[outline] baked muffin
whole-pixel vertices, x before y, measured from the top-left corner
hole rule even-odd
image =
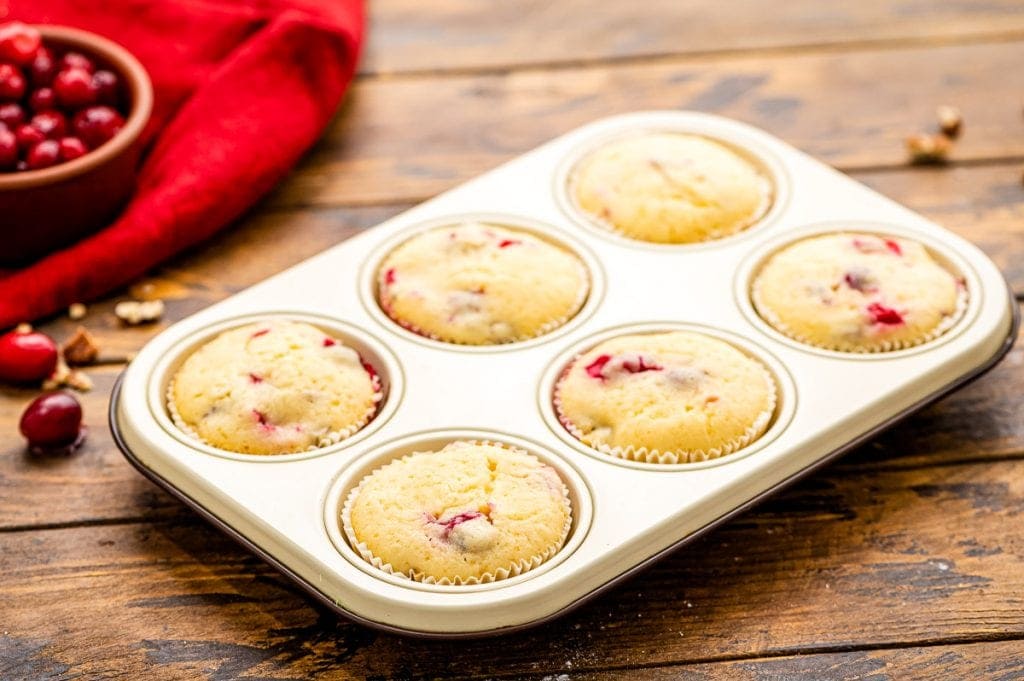
[[[722,238],[744,230],[760,219],[772,204],[773,184],[751,162],[725,145],[699,135],[667,132],[653,132],[612,141],[585,157],[575,168],[570,181],[570,192],[577,206],[601,224],[627,237],[648,242],[675,244],[693,243]]]
[[[208,444],[227,451],[250,454],[279,454],[300,452],[334,444],[356,432],[372,418],[382,397],[379,379],[371,366],[363,362],[357,352],[322,330],[306,323],[273,319],[225,331],[190,354],[175,374],[168,389],[168,407],[174,421],[183,431]]]
[[[590,290],[587,269],[576,255],[526,231],[489,224],[471,222],[434,229],[414,236],[394,250],[384,261],[378,273],[378,297],[383,310],[396,322],[421,335],[448,342],[473,345],[499,344],[529,339],[551,331],[565,323],[580,310]]]
[[[752,300],[759,315],[780,332],[800,342],[823,348],[848,352],[883,352],[913,346],[937,337],[950,328],[961,315],[966,303],[966,288],[956,276],[934,260],[923,245],[910,239],[861,233],[834,233],[806,238],[787,246],[770,257],[757,275],[752,286]]]
[[[555,470],[525,451],[496,444],[456,441],[435,452],[419,452],[397,459],[366,476],[347,498],[342,511],[342,525],[349,542],[366,560],[384,571],[427,583],[450,584],[484,583],[517,575],[541,565],[563,546],[571,525],[571,507],[566,486]]]
[[[599,451],[622,458],[655,463],[673,463],[701,461],[729,454],[753,442],[765,432],[772,418],[776,401],[776,383],[763,365],[724,341],[696,332],[674,331],[622,336],[606,340],[573,361],[555,386],[554,402],[559,419],[573,436]]]

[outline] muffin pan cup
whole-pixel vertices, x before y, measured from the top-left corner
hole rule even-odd
[[[510,631],[554,618],[823,463],[848,450],[994,365],[1016,339],[1017,306],[996,266],[973,245],[755,128],[719,117],[689,112],[645,112],[613,117],[584,126],[168,328],[145,347],[120,378],[111,400],[110,425],[119,447],[138,469],[257,553],[338,614],[381,629],[432,637],[476,636]],[[565,547],[542,565],[513,578],[469,586],[425,584],[395,578],[361,560],[344,541],[337,504],[365,473],[420,441],[442,444],[453,439],[491,440],[522,448],[555,465],[567,483],[573,505],[573,526]],[[738,452],[700,463],[664,464],[624,461],[591,449],[571,437],[557,421],[551,401],[552,385],[570,359],[608,336],[675,328],[706,330],[761,360],[778,381],[776,412],[766,434]],[[174,427],[162,398],[172,371],[197,341],[256,316],[288,316],[325,325],[377,360],[386,395],[375,418],[364,429],[333,446],[297,455],[247,457],[198,445]],[[450,216],[535,225],[572,249],[582,243],[594,290],[581,315],[546,335],[519,344],[468,348],[417,337],[388,320],[374,300],[373,276],[387,246],[420,227],[435,226]],[[969,297],[961,319],[941,337],[905,350],[861,355],[814,349],[782,336],[757,317],[749,301],[749,279],[765,256],[803,233],[862,228],[921,239],[965,280]],[[717,138],[760,159],[775,183],[776,203],[758,225],[720,241],[668,246],[631,241],[596,227],[573,210],[564,185],[575,158],[600,140],[637,130],[679,130]]]

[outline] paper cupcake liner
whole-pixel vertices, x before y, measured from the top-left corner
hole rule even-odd
[[[384,464],[363,477],[361,481],[347,495],[340,514],[343,532],[350,546],[369,564],[387,574],[400,578],[427,584],[459,586],[491,583],[524,574],[538,567],[552,558],[563,548],[567,540],[572,526],[573,510],[568,488],[559,474],[562,490],[562,500],[566,513],[566,518],[558,541],[536,555],[514,561],[507,566],[478,576],[462,577],[438,577],[417,571],[401,572],[394,569],[392,565],[374,554],[364,542],[359,541],[351,522],[351,508],[364,483],[379,471],[397,462],[405,460],[415,455],[429,452],[414,452]],[[544,463],[536,456],[525,450],[502,443],[486,440],[463,440],[466,444],[497,446],[509,451],[528,455]]]
[[[557,418],[564,428],[576,439],[595,450],[607,455],[627,460],[649,463],[666,464],[695,463],[719,458],[736,452],[750,445],[766,432],[774,417],[778,400],[778,390],[775,378],[765,366],[754,358],[749,358],[756,363],[769,388],[769,404],[755,419],[743,434],[715,448],[680,451],[662,451],[657,449],[630,445],[625,447],[614,447],[602,442],[594,442],[564,413],[560,396],[561,382],[584,353],[580,353],[570,362],[556,383],[552,400]]]
[[[441,342],[472,347],[482,347],[498,345],[505,345],[534,339],[547,334],[563,326],[574,318],[582,309],[591,291],[591,282],[588,269],[581,263],[577,263],[581,276],[582,282],[569,314],[549,320],[540,326],[531,334],[523,334],[498,343],[469,343],[445,336],[426,330],[395,315],[389,301],[390,296],[384,296],[385,286],[382,273],[378,275],[377,288],[377,301],[384,313],[393,321],[403,328],[422,337]]]
[[[608,220],[583,208],[579,203],[576,192],[578,181],[578,168],[574,168],[569,177],[564,190],[570,206],[588,221],[601,229],[631,240],[662,245],[679,245],[705,243],[730,237],[748,230],[762,220],[770,211],[776,200],[776,191],[774,182],[758,170],[763,189],[761,203],[748,219],[733,227],[731,231],[724,233],[708,234],[702,238],[691,241],[669,242],[652,241],[627,232]]]
[[[317,444],[312,445],[301,451],[310,452],[336,444],[352,436],[368,424],[378,412],[384,396],[381,381],[375,371],[371,376],[371,383],[373,391],[372,404],[360,420],[342,429],[329,432],[318,439]],[[176,380],[172,378],[168,385],[165,397],[168,412],[174,425],[187,436],[201,443],[226,451],[259,457],[264,456],[277,456],[301,452],[283,452],[272,454],[261,454],[241,452],[236,452],[214,445],[200,436],[181,416],[175,403],[173,393]]]
[[[859,354],[878,354],[916,347],[936,339],[943,335],[959,322],[965,313],[970,298],[966,287],[958,283],[958,292],[956,306],[953,312],[945,317],[930,331],[916,338],[908,339],[884,339],[872,344],[845,344],[820,342],[794,330],[781,319],[770,306],[765,303],[756,279],[751,289],[751,300],[758,315],[773,328],[789,338],[806,345],[832,351]]]

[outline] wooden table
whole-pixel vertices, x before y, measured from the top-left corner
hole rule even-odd
[[[337,619],[305,599],[296,588],[136,473],[115,449],[105,424],[108,395],[120,365],[90,369],[97,388],[83,398],[91,433],[86,447],[71,459],[31,460],[15,435],[19,413],[34,392],[3,388],[0,404],[0,678],[380,678],[420,676],[606,678],[640,668],[645,677],[703,679],[1024,678],[1024,349],[1022,345],[989,374],[787,492],[555,623],[495,641],[429,642],[384,635]],[[1024,118],[1024,5],[1019,1],[865,0],[855,3],[665,0],[635,2],[438,0],[372,0],[370,40],[360,76],[331,129],[284,185],[232,230],[155,272],[142,283],[92,307],[86,322],[110,355],[135,351],[161,328],[581,123],[603,115],[640,108],[690,108],[723,113],[760,126],[973,240],[999,262],[1019,296],[1024,292]],[[961,106],[967,130],[947,168],[906,167],[902,137],[933,124],[936,104]],[[121,329],[112,316],[112,302],[143,293],[167,300],[168,318],[151,328]],[[69,336],[75,323],[57,318],[43,327],[60,339]]]

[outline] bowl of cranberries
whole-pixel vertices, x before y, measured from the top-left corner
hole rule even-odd
[[[0,233],[5,245],[0,251],[0,266],[17,266],[77,240],[111,220],[131,195],[142,144],[141,134],[152,111],[153,95],[149,77],[139,62],[124,48],[98,35],[73,28],[0,22]]]

